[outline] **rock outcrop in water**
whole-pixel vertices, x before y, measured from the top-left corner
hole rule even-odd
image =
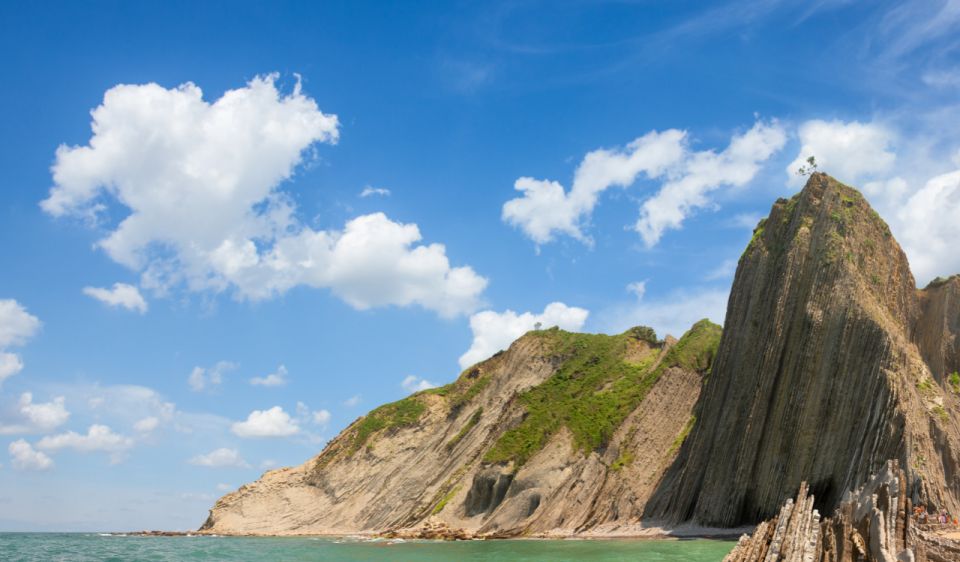
[[[455,383],[379,407],[344,430],[318,456],[300,466],[267,472],[261,479],[219,499],[201,532],[222,534],[317,534],[390,533],[400,536],[446,537],[539,535],[601,532],[637,522],[646,501],[692,426],[692,409],[698,398],[704,374],[709,371],[720,336],[720,327],[703,320],[678,340],[659,341],[650,328],[636,328],[617,336],[574,334],[555,329],[530,332],[505,351],[465,371]]]
[[[861,519],[841,505],[845,495],[869,482],[893,460],[897,463],[896,496],[911,504],[960,513],[960,340],[960,276],[938,280],[918,291],[905,256],[884,223],[858,192],[823,174],[814,174],[798,196],[776,202],[741,258],[730,297],[724,330],[703,320],[679,340],[658,341],[651,329],[637,328],[617,336],[571,334],[554,329],[531,332],[498,355],[465,371],[455,382],[376,409],[347,428],[316,457],[301,466],[273,471],[217,501],[201,532],[228,534],[315,534],[382,533],[430,537],[592,535],[628,534],[646,525],[683,523],[730,527],[779,517],[759,527],[751,552],[790,540],[804,555],[796,560],[858,560],[862,558],[809,558],[802,544],[836,544],[833,553],[846,552]],[[876,539],[889,546],[899,535],[888,526]],[[803,484],[801,495],[785,512],[780,507]],[[817,521],[813,512],[832,513],[832,526]]]
[[[743,537],[723,562],[854,562],[865,561],[888,562],[955,562],[960,559],[960,543],[944,539],[930,530],[926,530],[913,518],[911,501],[906,492],[906,477],[895,461],[890,461],[887,467],[859,489],[848,494],[832,516],[821,521],[820,515],[814,507],[814,497],[809,495],[806,483],[802,484],[795,500],[787,500],[776,517],[760,524],[752,535]]]
[[[739,264],[727,309],[725,329],[711,375],[696,411],[698,423],[646,509],[649,518],[727,526],[756,522],[776,515],[781,505],[806,480],[821,512],[833,512],[847,491],[858,488],[893,458],[904,468],[906,492],[913,502],[960,512],[960,427],[958,423],[960,380],[949,375],[959,362],[956,338],[960,321],[960,279],[941,280],[918,292],[906,258],[885,224],[858,192],[819,172],[813,175],[801,193],[789,200],[777,200],[769,217],[760,223]]]

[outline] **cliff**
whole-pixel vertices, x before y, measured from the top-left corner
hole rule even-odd
[[[834,513],[843,500],[894,461],[901,471],[896,490],[913,504],[960,513],[960,289],[960,276],[937,280],[918,291],[905,256],[887,226],[857,191],[817,172],[796,197],[778,200],[742,255],[730,295],[724,329],[701,320],[679,340],[659,341],[649,328],[637,328],[616,336],[573,334],[554,329],[530,332],[505,351],[467,370],[453,383],[377,408],[348,427],[317,456],[299,467],[275,470],[217,501],[201,531],[226,534],[315,534],[382,533],[429,537],[595,535],[625,534],[655,525],[673,526],[686,522],[716,527],[751,525],[781,515],[783,502],[804,486],[797,502],[805,513]]]
[[[720,335],[720,327],[703,320],[678,340],[659,341],[650,328],[636,328],[617,336],[566,333],[556,329],[529,332],[506,351],[465,371],[451,385],[420,392],[398,402],[379,407],[346,428],[319,455],[300,466],[267,472],[261,479],[219,499],[201,531],[219,534],[330,534],[394,532],[411,536],[442,536],[448,528],[454,537],[571,534],[606,529],[637,521],[645,503],[693,424],[691,413],[699,395],[704,374],[709,371]]]
[[[782,503],[806,480],[821,512],[832,512],[846,492],[857,488],[893,458],[905,469],[905,485],[912,502],[959,511],[960,483],[957,472],[960,450],[959,381],[948,373],[957,366],[958,288],[959,278],[941,280],[918,292],[906,258],[883,221],[858,192],[821,173],[813,175],[798,196],[776,202],[768,218],[761,222],[739,263],[728,305],[725,328],[712,372],[696,408],[697,424],[645,510],[647,518],[728,526],[755,522],[774,516]]]

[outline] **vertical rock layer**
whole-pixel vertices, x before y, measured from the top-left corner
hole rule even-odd
[[[696,410],[698,423],[644,511],[648,518],[727,526],[760,521],[776,514],[782,502],[806,480],[821,512],[834,510],[844,493],[864,483],[890,459],[898,459],[906,471],[906,485],[913,500],[954,510],[960,509],[960,483],[957,472],[960,432],[957,422],[958,403],[945,371],[957,364],[958,280],[954,278],[918,292],[905,256],[886,225],[858,192],[823,174],[814,174],[801,192],[790,200],[777,200],[768,218],[761,222],[740,261],[728,305],[725,329],[713,368]]]
[[[939,278],[930,283],[919,295],[921,314],[915,327],[915,339],[936,380],[942,384],[945,378],[951,390],[960,390],[960,326],[960,275],[955,275],[947,279]],[[959,374],[950,381],[950,375]]]
[[[947,540],[928,529],[923,529],[912,517],[911,501],[906,492],[904,473],[895,461],[890,461],[887,466],[862,487],[847,494],[832,516],[821,521],[819,512],[813,508],[816,499],[808,493],[806,483],[802,484],[795,500],[787,500],[776,517],[759,525],[751,536],[744,535],[723,562],[955,562],[960,559],[960,543]]]

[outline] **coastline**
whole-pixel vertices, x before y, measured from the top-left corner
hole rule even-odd
[[[329,539],[348,538],[368,540],[383,539],[465,541],[470,540],[584,540],[593,541],[616,540],[693,540],[697,539],[716,540],[735,540],[754,531],[755,526],[744,526],[732,528],[708,527],[690,524],[668,526],[633,524],[604,529],[594,529],[580,534],[560,531],[522,535],[512,535],[492,533],[474,533],[461,529],[452,529],[439,524],[421,527],[379,531],[335,532],[290,532],[262,533],[258,532],[228,533],[204,531],[181,531],[147,530],[110,534],[145,537],[195,537],[199,536],[222,537],[293,538],[325,538]]]

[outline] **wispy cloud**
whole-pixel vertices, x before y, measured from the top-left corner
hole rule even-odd
[[[362,198],[366,198],[374,196],[390,196],[392,191],[388,190],[390,189],[373,187],[368,185],[363,188],[359,195]]]
[[[236,449],[220,448],[205,454],[201,454],[193,457],[187,461],[190,464],[198,466],[213,468],[250,468],[250,465],[244,460]]]
[[[706,287],[676,289],[662,296],[650,298],[649,292],[641,299],[632,302],[621,302],[599,312],[597,322],[601,331],[609,333],[620,333],[633,326],[642,325],[654,328],[661,338],[668,334],[679,338],[697,321],[707,318],[716,323],[723,325],[729,290]]]
[[[138,312],[142,314],[146,313],[148,309],[148,305],[146,301],[140,293],[137,287],[128,284],[120,283],[115,283],[111,289],[92,287],[86,287],[82,290],[84,294],[91,297],[112,307],[117,307]]]
[[[287,377],[288,373],[287,368],[282,364],[277,367],[276,371],[263,377],[254,377],[250,379],[250,384],[255,386],[276,387],[286,385],[288,381]]]
[[[228,361],[219,361],[214,366],[207,368],[198,366],[193,369],[187,380],[189,387],[195,392],[199,392],[212,389],[221,385],[226,374],[237,369],[238,365],[236,363]]]

